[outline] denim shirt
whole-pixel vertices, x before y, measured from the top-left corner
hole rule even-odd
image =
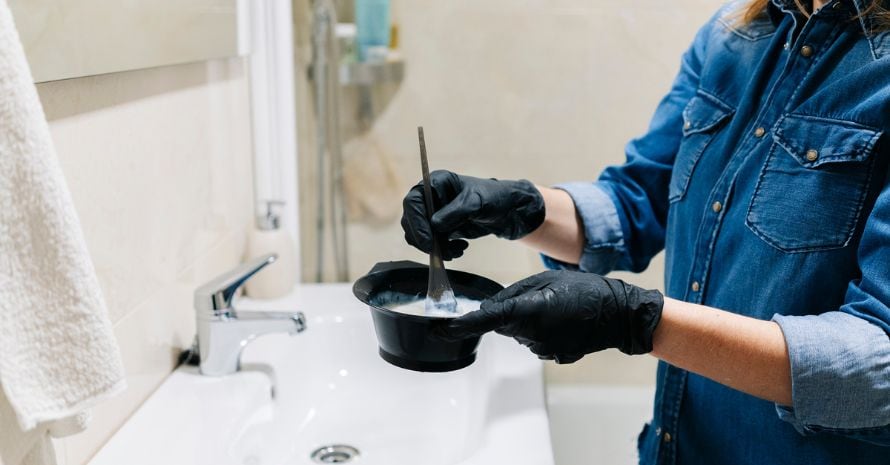
[[[558,185],[572,196],[584,227],[586,242],[578,269],[602,274],[612,270],[642,271],[659,250],[666,249],[666,295],[779,324],[787,342],[792,374],[792,406],[778,406],[665,363],[659,363],[654,415],[639,437],[641,464],[870,464],[890,465],[890,366],[890,184],[888,178],[890,111],[890,33],[871,34],[870,20],[854,18],[866,5],[866,0],[834,0],[808,20],[797,11],[792,0],[773,0],[765,17],[743,26],[734,17],[736,5],[727,5],[701,29],[684,57],[676,82],[657,108],[647,133],[626,145],[627,163],[606,169],[598,181]],[[573,267],[544,257],[550,267]]]

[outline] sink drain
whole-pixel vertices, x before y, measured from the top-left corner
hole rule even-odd
[[[345,445],[329,445],[318,448],[311,454],[311,458],[314,462],[324,464],[331,464],[348,463],[358,459],[360,455],[359,450],[351,446]]]

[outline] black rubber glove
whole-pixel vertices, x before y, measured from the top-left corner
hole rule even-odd
[[[448,171],[438,170],[430,174],[431,187],[436,211],[432,218],[432,230],[438,235],[449,239],[442,247],[443,258],[447,260],[460,257],[469,244],[464,239],[472,239],[491,234],[508,239],[518,239],[533,231],[544,222],[545,210],[543,197],[536,187],[528,180],[504,181],[459,175]],[[407,243],[429,254],[432,247],[432,236],[429,222],[427,218],[421,182],[410,190],[404,199],[401,223]]]
[[[438,329],[441,336],[451,340],[480,335],[489,331],[512,337],[543,359],[554,360],[558,363],[573,363],[587,354],[614,347],[627,354],[642,354],[652,351],[653,333],[660,320],[664,299],[659,291],[642,289],[619,280],[606,278],[594,274],[569,271],[548,271],[525,279],[516,283],[483,302],[480,309],[453,320]]]

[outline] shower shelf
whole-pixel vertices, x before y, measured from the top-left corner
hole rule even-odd
[[[382,62],[364,62],[346,63],[340,66],[340,83],[343,85],[369,85],[388,82],[397,82],[401,81],[404,75],[404,61],[400,60],[389,60]]]
[[[384,83],[396,83],[401,81],[404,76],[405,64],[403,60],[399,59],[392,59],[382,62],[360,62],[344,63],[340,66],[339,73],[339,81],[342,86],[366,86]],[[313,71],[310,65],[308,72],[310,80],[313,78]]]

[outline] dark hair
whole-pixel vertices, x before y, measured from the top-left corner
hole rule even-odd
[[[872,0],[868,7],[858,15],[852,18],[857,20],[863,17],[870,19],[871,27],[869,34],[890,31],[890,11],[884,5],[886,0]],[[771,0],[750,0],[739,10],[739,18],[742,23],[746,24],[760,18],[766,14],[766,8]],[[804,15],[809,16],[810,11],[801,0],[794,0],[795,4]]]

